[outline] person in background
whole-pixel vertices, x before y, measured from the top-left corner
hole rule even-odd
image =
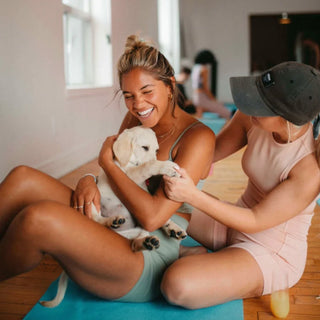
[[[179,202],[187,202],[195,207],[187,234],[215,252],[183,257],[167,269],[162,282],[162,291],[169,302],[189,308],[200,308],[223,303],[227,301],[270,294],[272,290],[278,290],[281,283],[286,282],[289,288],[295,285],[303,275],[307,254],[307,237],[320,189],[320,141],[319,135],[320,109],[320,72],[310,66],[296,62],[284,62],[266,71],[259,76],[233,77],[230,81],[234,101],[239,110],[217,136],[214,161],[223,159],[246,146],[242,160],[243,171],[248,175],[248,186],[236,204],[227,203],[197,189],[188,174],[188,170],[177,170],[183,176],[179,178],[165,177],[165,192],[170,199]]]
[[[216,98],[213,94],[210,89],[210,71],[212,59],[212,53],[207,50],[201,50],[196,56],[194,60],[195,64],[193,67],[192,74],[191,79],[192,77],[193,99],[192,97],[193,103],[197,109],[197,114],[200,118],[203,112],[210,112],[217,113],[219,116],[228,120],[232,117],[232,112],[221,103]]]
[[[191,69],[187,67],[182,67],[181,71],[180,72],[176,77],[176,85],[177,87],[180,91],[182,95],[184,101],[182,107],[187,113],[194,114],[196,113],[196,109],[192,102],[188,97],[186,93],[185,87],[185,83],[187,82],[190,77],[191,73]]]

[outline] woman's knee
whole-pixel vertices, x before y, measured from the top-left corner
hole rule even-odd
[[[20,165],[12,169],[7,176],[4,181],[4,185],[6,185],[7,191],[14,192],[16,195],[20,193],[19,192],[30,189],[31,185],[30,182],[34,180],[35,179],[35,175],[33,174],[37,171],[36,170],[30,167],[24,165]]]
[[[30,176],[33,170],[32,168],[24,165],[19,165],[11,170],[8,175],[7,178],[9,178],[15,180],[23,181]]]
[[[56,224],[56,220],[52,211],[51,212],[49,207],[53,205],[48,201],[40,201],[40,202],[32,204],[24,208],[16,217],[13,222],[13,227],[14,225],[25,239],[29,238],[35,240],[44,239],[45,237],[53,232]]]
[[[178,305],[189,309],[193,309],[192,305],[190,304],[190,300],[192,300],[193,290],[191,284],[192,279],[185,275],[185,273],[181,272],[180,268],[176,268],[173,264],[173,266],[168,268],[163,277],[161,285],[161,290],[164,296],[169,303],[174,305]]]

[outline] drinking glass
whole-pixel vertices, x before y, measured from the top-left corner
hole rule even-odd
[[[288,277],[287,273],[282,272],[278,269],[273,271],[272,276],[272,290],[271,294],[270,307],[273,315],[278,318],[284,319],[288,316],[290,308],[288,281]]]

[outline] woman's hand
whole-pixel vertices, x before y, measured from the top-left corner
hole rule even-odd
[[[192,199],[192,195],[198,190],[194,184],[193,180],[190,177],[187,173],[185,169],[181,168],[176,168],[176,171],[182,176],[178,178],[176,177],[170,177],[166,175],[163,178],[165,182],[165,192],[168,198],[175,201],[180,202],[186,202],[190,203],[190,199]]]
[[[86,215],[91,219],[92,218],[92,214],[91,207],[92,209],[92,204],[95,205],[97,212],[100,212],[100,193],[93,177],[91,176],[85,176],[80,179],[73,194],[72,198],[72,202],[73,208]]]
[[[116,140],[118,136],[119,135],[115,135],[108,137],[103,144],[99,155],[99,164],[103,169],[107,169],[108,165],[114,163],[113,158],[114,158],[113,149],[113,145]]]

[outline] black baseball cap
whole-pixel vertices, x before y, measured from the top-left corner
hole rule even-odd
[[[320,113],[320,72],[311,66],[296,62],[289,62],[284,62],[273,67],[257,76],[237,77],[231,77],[230,80],[231,91],[235,104],[240,111],[248,115],[260,117],[280,116],[296,125],[302,125],[311,121]]]

